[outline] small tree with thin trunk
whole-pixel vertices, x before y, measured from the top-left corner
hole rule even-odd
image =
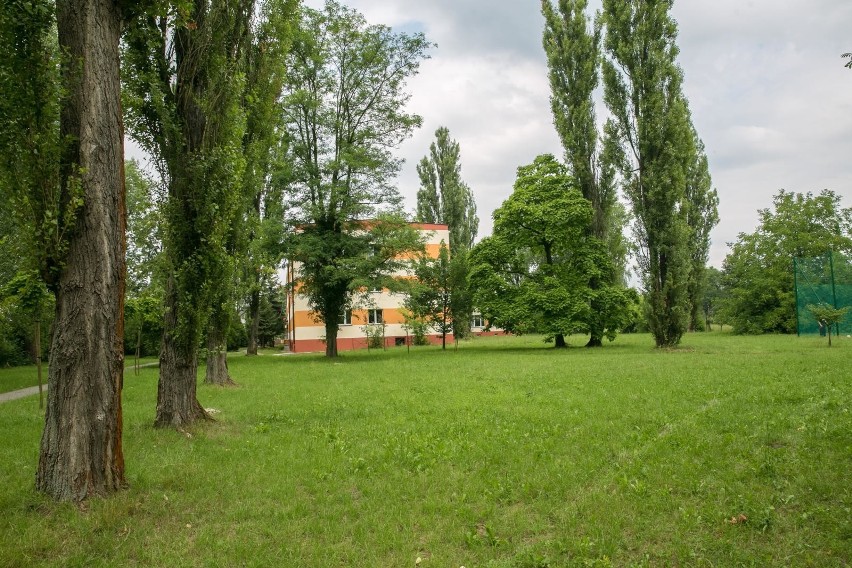
[[[820,324],[820,326],[826,328],[828,337],[828,342],[830,348],[832,344],[831,339],[832,327],[837,325],[842,321],[849,310],[849,307],[837,308],[825,303],[815,305],[810,303],[806,307]]]

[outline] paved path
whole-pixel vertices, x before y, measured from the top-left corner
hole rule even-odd
[[[4,393],[0,393],[0,403],[8,402],[14,400],[37,394],[39,390],[38,386],[31,387]],[[160,363],[154,362],[141,365],[139,367],[156,367]],[[125,366],[125,370],[133,369],[133,365]],[[47,393],[47,383],[43,387],[44,392]]]

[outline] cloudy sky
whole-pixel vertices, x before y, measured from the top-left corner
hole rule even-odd
[[[841,53],[852,51],[852,1],[841,0],[676,0],[673,13],[679,27],[680,64],[685,74],[684,88],[692,109],[694,123],[707,148],[714,184],[720,194],[720,223],[714,232],[710,263],[719,267],[737,233],[755,230],[758,209],[770,207],[772,196],[780,189],[803,192],[829,188],[843,196],[844,206],[852,206],[852,70],[844,69]],[[398,150],[406,160],[398,183],[411,211],[419,184],[414,165],[426,154],[438,126],[446,126],[461,145],[463,179],[473,188],[481,216],[480,237],[491,232],[491,213],[510,194],[517,166],[530,163],[536,155],[548,152],[561,157],[562,151],[552,125],[545,58],[541,46],[542,19],[539,0],[344,0],[373,23],[386,24],[405,31],[423,31],[437,46],[411,83],[411,110],[424,117],[424,127]],[[306,0],[306,4],[318,8],[322,1]],[[591,0],[592,10],[600,6],[600,0]]]

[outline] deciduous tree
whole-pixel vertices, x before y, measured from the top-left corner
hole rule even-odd
[[[626,314],[627,295],[612,287],[593,290],[589,282],[612,269],[603,242],[587,234],[593,213],[591,203],[583,197],[566,168],[550,155],[537,157],[533,164],[519,168],[513,194],[494,212],[494,235],[477,244],[471,252],[471,276],[476,304],[490,324],[515,333],[540,332],[555,340],[556,347],[566,347],[565,335],[588,332],[589,313],[593,299],[605,312],[600,316],[607,337],[614,338]]]
[[[650,310],[649,326],[658,347],[677,346],[688,324],[690,311],[688,288],[691,265],[690,228],[687,219],[686,191],[690,164],[694,155],[692,132],[687,105],[682,92],[682,73],[677,64],[676,24],[670,14],[672,0],[604,0],[601,21],[607,27],[604,41],[605,57],[603,62],[604,98],[613,118],[614,133],[623,152],[621,167],[622,184],[633,211],[639,268]]]
[[[825,189],[817,195],[810,193],[803,194],[781,190],[773,199],[773,208],[759,210],[759,225],[755,232],[739,234],[723,264],[723,283],[728,293],[724,305],[725,322],[731,324],[735,333],[796,333],[796,310],[793,268],[793,258],[821,256],[832,250],[848,257],[852,254],[852,207],[842,208],[840,195]]]
[[[251,33],[250,26],[255,8],[255,1],[193,0],[172,10],[165,6],[133,21],[127,30],[125,55],[128,63],[124,78],[130,133],[153,157],[167,189],[164,217],[165,315],[155,425],[181,427],[208,416],[196,398],[198,347],[212,305],[221,305],[214,291],[231,280],[233,266],[227,244],[241,208],[239,185],[243,169],[242,139],[244,132],[244,112],[239,102],[244,88],[239,66]],[[217,345],[225,343],[225,337],[218,337]]]
[[[464,284],[468,281],[467,266],[467,255],[477,235],[479,220],[476,213],[476,205],[471,189],[461,178],[460,146],[456,140],[450,138],[449,131],[446,127],[439,127],[434,134],[436,139],[430,146],[429,155],[423,157],[417,167],[421,185],[417,195],[417,221],[424,223],[438,223],[448,225],[450,234],[449,248],[455,280],[453,296],[450,300],[454,308],[454,331],[457,336],[464,336],[469,332],[468,323],[472,315],[473,307],[469,300],[471,292]]]
[[[551,107],[557,132],[562,142],[568,168],[583,195],[592,204],[593,214],[588,233],[608,245],[611,257],[612,272],[591,280],[591,287],[602,290],[611,286],[623,288],[626,254],[626,248],[622,235],[624,217],[623,208],[617,200],[616,171],[614,162],[619,156],[611,136],[614,130],[611,126],[605,129],[606,138],[602,141],[597,124],[593,94],[599,83],[600,50],[601,30],[599,26],[593,28],[587,16],[587,0],[561,0],[555,4],[549,0],[542,0],[541,4],[545,22],[543,45],[547,56],[551,91]],[[590,333],[589,347],[601,346],[605,327],[604,321],[598,317],[606,311],[593,303],[588,324]],[[608,295],[605,291],[598,297],[603,298]]]
[[[400,202],[399,194],[391,183],[401,164],[390,152],[420,125],[421,118],[404,111],[409,95],[405,90],[406,81],[416,73],[429,45],[422,34],[396,33],[388,27],[368,24],[361,15],[336,2],[328,1],[323,11],[303,8],[301,24],[290,54],[286,86],[285,119],[290,136],[293,165],[289,189],[298,230],[292,238],[291,258],[301,264],[299,277],[315,314],[325,325],[326,355],[337,356],[336,338],[340,313],[351,303],[351,293],[368,278],[394,268],[394,256],[415,242],[407,223],[377,215],[382,211],[393,210]],[[372,217],[380,220],[369,223],[361,222]]]
[[[690,230],[689,245],[691,256],[691,267],[687,289],[690,305],[689,331],[695,331],[700,325],[699,315],[702,309],[703,295],[706,289],[707,269],[710,246],[710,232],[719,222],[718,207],[719,199],[716,191],[713,187],[706,154],[703,143],[693,129],[695,154],[687,174],[686,198],[687,206],[687,224]]]
[[[49,394],[36,477],[36,488],[58,500],[79,500],[116,491],[125,485],[122,439],[121,396],[123,366],[124,226],[123,130],[120,107],[119,42],[123,18],[122,3],[111,0],[63,0],[54,5],[59,50],[63,59],[59,78],[53,44],[54,6],[52,2],[7,2],[0,17],[4,59],[0,67],[2,89],[2,151],[6,183],[12,171],[18,178],[13,190],[17,203],[28,213],[38,248],[39,272],[56,296],[56,314],[51,345],[52,360],[48,376]]]

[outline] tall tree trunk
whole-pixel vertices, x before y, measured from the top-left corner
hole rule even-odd
[[[567,344],[566,342],[563,334],[556,334],[555,337],[555,347],[558,348],[567,348]]]
[[[122,21],[118,4],[111,0],[66,0],[57,2],[58,45],[69,58],[62,74],[67,93],[61,112],[60,131],[63,139],[70,140],[61,162],[61,181],[66,191],[80,183],[83,204],[69,242],[64,265],[59,276],[56,293],[56,315],[51,347],[51,363],[48,374],[48,402],[36,476],[36,488],[56,499],[80,501],[95,495],[106,495],[126,486],[122,441],[121,398],[123,363],[125,260],[125,211],[123,171],[123,132],[120,103],[119,42]]]
[[[212,419],[197,400],[197,374],[198,360],[197,349],[194,341],[177,337],[176,333],[178,326],[178,310],[192,307],[179,305],[174,279],[170,278],[167,283],[166,296],[165,301],[166,305],[163,335],[160,357],[160,373],[158,387],[155,427],[182,427],[190,425],[198,419]]]
[[[229,374],[227,360],[227,349],[226,326],[221,325],[219,318],[214,317],[209,325],[207,339],[207,353],[205,383],[221,386],[232,386],[236,385]]]
[[[330,323],[328,322],[325,323],[326,339],[326,356],[333,358],[338,356],[337,342],[338,324],[336,320]]]
[[[251,293],[249,305],[249,327],[248,336],[247,355],[253,356],[258,354],[258,338],[260,318],[260,292],[258,288]]]

